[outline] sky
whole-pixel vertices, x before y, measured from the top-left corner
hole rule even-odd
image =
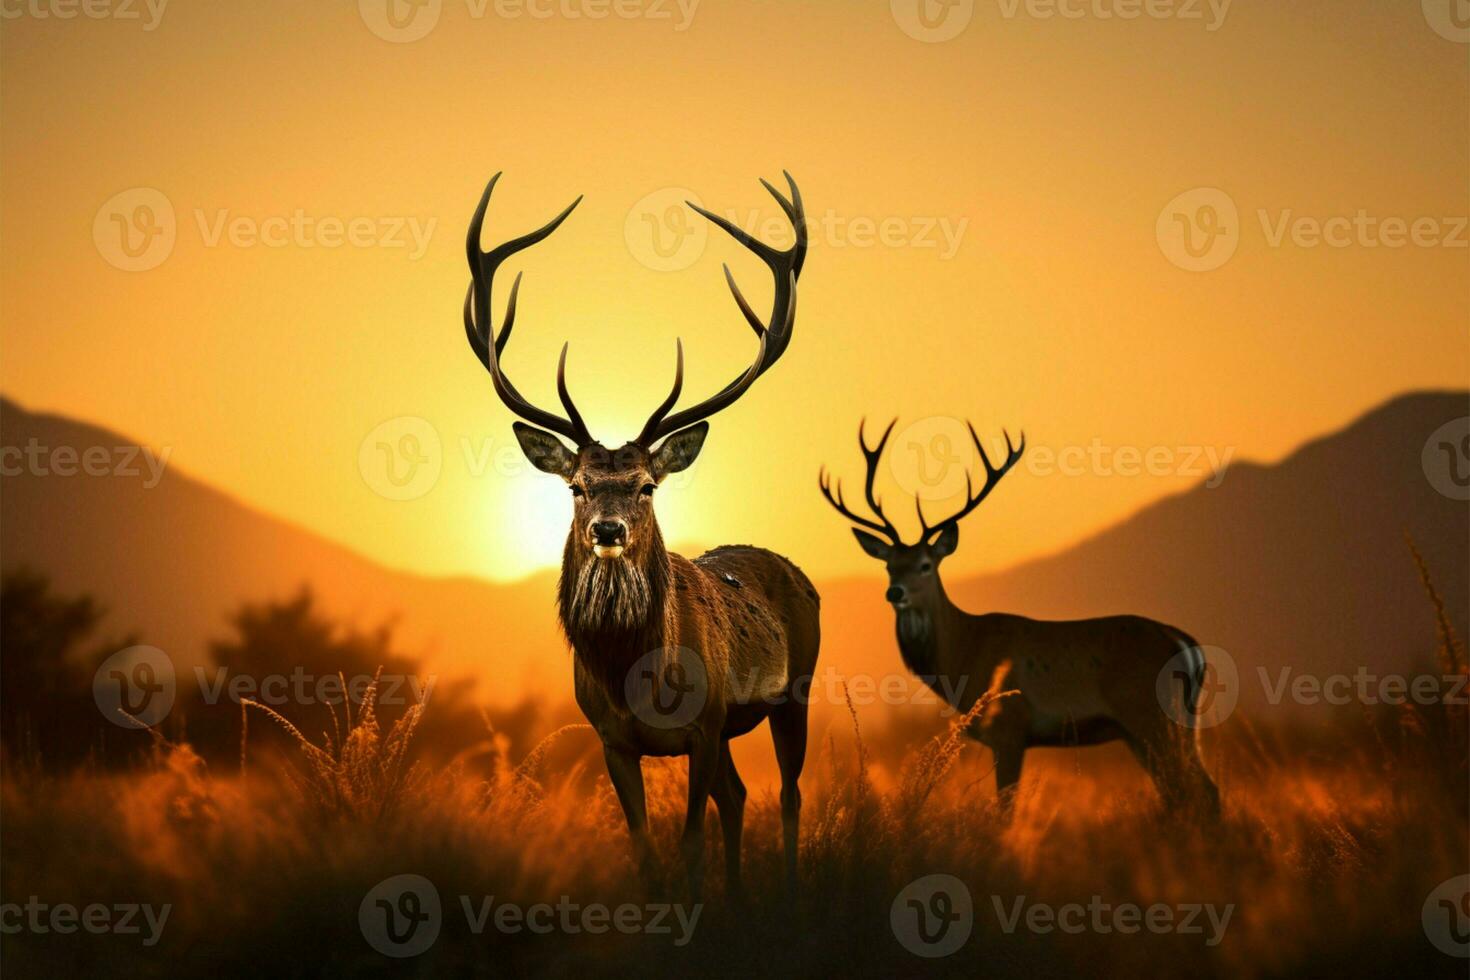
[[[816,578],[877,572],[816,491],[820,465],[860,482],[857,423],[901,417],[879,483],[898,521],[911,522],[915,495],[933,519],[958,506],[970,450],[964,419],[999,453],[1004,429],[1027,433],[1027,457],[968,521],[950,573],[993,569],[1061,549],[1163,496],[1223,478],[1212,467],[1232,459],[1274,460],[1400,391],[1469,383],[1470,31],[1450,3],[1066,0],[890,0],[448,0],[222,4],[93,1],[86,15],[57,0],[5,0],[0,44],[0,390],[26,406],[95,421],[170,452],[171,466],[398,569],[513,579],[556,565],[572,504],[565,488],[520,460],[503,407],[463,338],[464,230],[486,179],[504,170],[486,225],[486,245],[537,227],[581,193],[586,199],[556,234],[506,267],[526,274],[505,370],[534,402],[553,407],[556,354],[569,341],[569,384],[594,433],[611,445],[633,436],[670,385],[676,336],[686,348],[686,399],[704,398],[750,362],[756,346],[719,273],[725,261],[762,311],[772,290],[762,266],[681,204],[689,197],[782,245],[790,234],[758,180],[792,172],[804,194],[812,238],[789,352],[741,401],[715,418],[699,464],[658,492],[660,523],[676,548],[750,541],[787,553]]]

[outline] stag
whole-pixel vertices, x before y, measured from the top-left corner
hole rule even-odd
[[[984,469],[984,483],[976,493],[970,472],[966,473],[966,504],[933,526],[925,518],[922,499],[915,500],[921,530],[915,543],[907,545],[883,509],[874,485],[879,463],[895,423],[891,423],[871,449],[860,425],[859,443],[866,465],[864,496],[872,518],[853,511],[824,468],[819,475],[820,490],[831,505],[855,525],[853,532],[865,553],[885,563],[890,581],[885,597],[894,609],[901,657],[908,668],[960,712],[967,712],[986,692],[1016,691],[1018,696],[998,697],[983,708],[966,733],[993,750],[997,791],[1006,812],[1011,811],[1026,748],[1100,744],[1121,738],[1148,772],[1169,806],[1199,800],[1211,814],[1219,812],[1218,792],[1201,761],[1197,740],[1183,737],[1200,710],[1205,684],[1205,658],[1199,645],[1183,630],[1139,616],[1123,615],[1072,621],[1041,621],[1006,613],[972,614],[961,609],[947,596],[939,574],[940,563],[958,548],[959,521],[976,509],[1023,456],[1024,432],[1015,446],[1006,432],[1006,458],[996,467],[971,425],[969,433]],[[1177,677],[1180,683],[1177,702],[1163,697]]]
[[[640,872],[651,886],[657,875],[649,838],[641,761],[644,756],[688,756],[688,803],[681,843],[691,896],[701,895],[705,801],[714,798],[723,832],[728,894],[741,898],[740,847],[746,791],[731,756],[729,742],[768,718],[781,778],[780,799],[787,879],[796,883],[800,791],[807,736],[806,700],[819,649],[819,598],[810,581],[791,561],[768,550],[742,545],[718,547],[692,560],[666,550],[652,502],[661,481],[693,464],[705,440],[711,416],[733,404],[781,357],[792,339],[797,284],[808,244],[801,194],[788,173],[789,199],[762,179],[796,230],[794,244],[784,251],[770,246],[709,211],[689,205],[761,259],[775,279],[771,315],[764,322],[746,301],[727,265],[723,271],[736,304],[759,340],[753,363],[710,398],[675,413],[685,376],[682,341],[677,341],[674,386],[633,441],[609,450],[592,437],[570,395],[566,381],[567,344],[561,347],[556,386],[565,416],[538,408],[521,395],[502,369],[501,356],[513,328],[521,275],[511,285],[501,328],[489,329],[493,275],[506,259],[550,236],[580,202],[580,197],[542,228],[483,252],[480,231],[499,173],[488,184],[470,223],[467,248],[472,280],[463,319],[470,345],[489,372],[496,394],[520,420],[512,428],[531,465],[565,480],[573,499],[573,520],[565,542],[557,598],[560,623],[573,651],[575,700],[601,739],[608,773],[623,809]]]

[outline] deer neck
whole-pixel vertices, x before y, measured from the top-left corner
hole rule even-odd
[[[929,597],[897,611],[897,635],[902,658],[906,666],[943,697],[952,701],[975,683],[988,683],[988,678],[973,677],[984,656],[984,650],[967,648],[971,645],[962,641],[972,617],[956,606],[949,598],[936,572],[935,588]]]
[[[607,560],[594,557],[574,529],[567,538],[557,596],[560,622],[578,661],[617,703],[621,703],[627,674],[640,657],[665,645],[667,602],[672,573],[669,555],[655,523],[646,541],[628,550],[623,559]]]

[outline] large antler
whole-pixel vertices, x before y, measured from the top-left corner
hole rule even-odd
[[[565,369],[568,344],[564,344],[559,358],[557,378],[558,395],[567,413],[566,419],[532,405],[520,394],[500,368],[499,357],[509,338],[514,324],[521,274],[517,275],[512,285],[502,326],[497,333],[491,330],[490,306],[493,278],[500,265],[509,257],[545,239],[561,224],[582,200],[581,196],[543,227],[484,252],[480,247],[482,226],[491,195],[501,175],[497,173],[489,181],[470,224],[466,246],[472,280],[464,305],[464,323],[470,345],[489,371],[496,393],[514,413],[529,422],[573,440],[579,448],[594,441],[571,399],[565,380]]]
[[[887,536],[895,546],[902,546],[903,542],[897,530],[884,513],[874,491],[874,484],[880,459],[897,419],[892,420],[875,446],[871,450],[865,442],[865,419],[860,423],[859,442],[866,464],[865,497],[869,507],[878,518],[878,522],[864,517],[847,508],[842,492],[840,477],[833,485],[824,465],[819,474],[819,485],[823,494],[832,506],[854,523]]]
[[[1025,434],[1021,432],[1019,445],[1013,448],[1010,434],[1003,429],[1006,442],[1007,455],[1003,465],[994,467],[972,424],[966,421],[974,445],[978,451],[986,472],[985,482],[978,494],[973,494],[972,474],[966,471],[966,491],[967,503],[957,512],[932,527],[925,520],[921,501],[916,501],[921,528],[920,541],[927,541],[930,535],[951,524],[956,523],[975,509],[990,493],[1001,479],[1020,459],[1025,449]]]
[[[741,292],[728,266],[723,266],[726,281],[740,310],[760,340],[756,359],[749,368],[709,399],[669,416],[681,393],[683,380],[683,355],[681,342],[676,343],[676,375],[671,393],[649,418],[635,442],[648,448],[661,438],[711,416],[733,403],[783,354],[791,339],[796,303],[796,284],[804,263],[808,241],[805,215],[799,189],[790,174],[783,171],[791,192],[789,200],[763,178],[760,182],[776,200],[795,228],[795,241],[790,249],[777,249],[753,237],[726,219],[690,202],[690,207],[723,229],[738,242],[756,254],[769,268],[776,282],[772,311],[768,321],[761,321]]]
[[[858,525],[885,535],[895,546],[904,546],[901,536],[881,508],[881,502],[875,495],[874,484],[879,462],[889,437],[896,422],[896,418],[886,429],[875,447],[869,449],[864,435],[865,421],[859,428],[859,442],[866,463],[865,496],[868,506],[878,518],[878,522],[859,515],[846,506],[839,480],[834,486],[824,466],[819,473],[819,487],[829,503],[843,515]],[[1004,431],[1008,456],[1001,466],[994,467],[972,424],[966,423],[986,471],[985,483],[978,494],[974,493],[971,473],[966,473],[966,503],[958,512],[931,526],[924,517],[921,497],[915,500],[921,531],[917,543],[924,543],[935,533],[967,516],[988,496],[998,482],[1020,459],[1025,447],[1025,435],[1021,432],[1020,443],[1013,447],[1009,433]]]

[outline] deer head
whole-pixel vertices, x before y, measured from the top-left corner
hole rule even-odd
[[[889,586],[885,598],[900,611],[913,606],[924,607],[939,597],[938,570],[940,563],[958,548],[959,521],[974,510],[1021,457],[1025,447],[1024,432],[1018,446],[1013,447],[1009,434],[1005,433],[1007,456],[999,467],[994,466],[972,425],[966,423],[985,470],[985,480],[978,493],[974,492],[972,475],[966,472],[966,503],[956,512],[931,526],[925,517],[922,500],[916,497],[915,505],[921,529],[917,541],[906,545],[898,531],[885,514],[874,488],[879,462],[897,419],[884,430],[876,446],[870,449],[865,440],[865,422],[859,428],[859,442],[866,464],[865,499],[876,520],[859,515],[846,506],[839,479],[834,485],[824,466],[819,476],[819,487],[830,504],[857,526],[853,532],[863,550],[870,556],[884,562],[889,574]]]
[[[671,414],[682,393],[684,366],[682,342],[676,340],[676,370],[672,390],[648,419],[637,439],[611,450],[593,438],[573,402],[566,383],[567,344],[561,348],[556,385],[565,416],[536,407],[521,396],[503,370],[499,359],[514,327],[521,276],[513,281],[501,329],[490,329],[490,301],[494,273],[508,257],[548,237],[581,201],[580,197],[544,227],[484,252],[480,246],[482,224],[498,173],[485,189],[469,228],[467,250],[472,281],[464,305],[464,323],[470,345],[487,368],[498,396],[522,420],[513,425],[519,444],[533,467],[564,479],[574,499],[574,516],[567,543],[567,563],[618,563],[663,552],[651,501],[655,490],[666,477],[692,466],[708,434],[708,418],[738,400],[783,354],[791,339],[796,303],[796,286],[807,248],[806,226],[800,193],[789,174],[790,200],[762,179],[795,228],[795,243],[781,251],[756,239],[723,218],[690,202],[689,206],[727,232],[764,262],[776,281],[770,318],[763,322],[742,295],[727,265],[723,272],[738,307],[759,340],[753,364],[719,391],[696,405]]]

